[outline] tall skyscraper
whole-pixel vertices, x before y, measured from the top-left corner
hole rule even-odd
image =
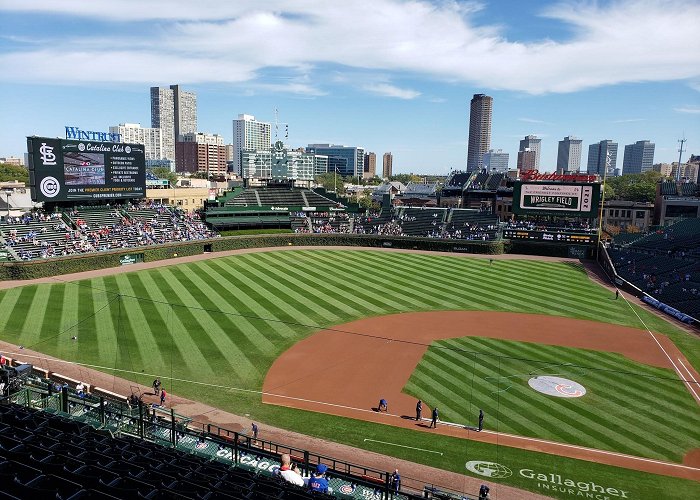
[[[558,172],[579,172],[581,163],[582,140],[572,136],[568,136],[558,142],[558,151],[556,168]]]
[[[518,152],[517,161],[517,169],[522,172],[535,169],[536,161],[536,152],[527,148],[526,149]]]
[[[110,133],[116,133],[121,135],[121,142],[126,143],[135,143],[144,145],[145,153],[145,160],[159,160],[164,159],[162,144],[162,133],[160,128],[142,128],[140,124],[124,123],[117,126],[109,126]]]
[[[151,127],[161,129],[164,158],[175,161],[175,144],[184,134],[197,132],[197,114],[196,93],[181,90],[179,85],[172,85],[168,88],[158,87],[150,87],[151,103]]]
[[[383,178],[388,178],[392,176],[393,166],[393,156],[391,152],[387,152],[383,154]]]
[[[483,155],[490,149],[491,133],[493,98],[484,94],[475,94],[471,100],[470,109],[469,130],[467,160],[467,171],[471,172],[481,170],[483,166]]]
[[[635,143],[625,146],[623,160],[623,174],[639,174],[653,169],[653,161],[655,148],[655,144],[647,140],[642,140]]]
[[[607,175],[611,176],[615,175],[615,172],[617,156],[618,144],[610,140],[603,140],[598,143],[592,144],[589,147],[587,165],[587,173],[600,175],[602,178],[606,173],[606,166],[609,156],[609,164],[607,168]]]
[[[540,166],[541,139],[534,135],[528,135],[522,140],[520,140],[520,144],[519,151],[524,151],[529,150],[534,152],[535,156],[534,161],[534,165],[533,169],[539,170]]]
[[[376,155],[373,151],[365,154],[364,163],[363,178],[369,179],[375,177],[376,173]]]
[[[266,151],[270,149],[271,145],[271,124],[269,123],[256,121],[254,116],[245,114],[239,114],[237,120],[233,120],[233,158],[234,172],[241,175],[242,171],[242,154],[244,150],[257,150]]]
[[[508,171],[509,161],[509,153],[504,153],[502,149],[495,150],[491,149],[484,153],[483,162],[483,167],[489,172],[500,172],[504,173]]]
[[[311,153],[328,157],[327,172],[331,173],[336,172],[340,175],[344,176],[355,177],[362,176],[364,171],[364,163],[365,151],[363,147],[358,147],[329,144],[309,144],[306,150]]]

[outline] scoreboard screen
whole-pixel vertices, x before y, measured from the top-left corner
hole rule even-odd
[[[513,198],[513,212],[518,215],[558,215],[588,218],[597,218],[600,198],[600,183],[567,183],[545,182],[517,182],[514,187]]]
[[[506,239],[538,241],[566,243],[591,244],[596,242],[597,238],[597,234],[585,233],[547,231],[526,230],[516,229],[504,229],[503,236]]]
[[[145,175],[145,151],[143,145],[122,143],[67,140],[53,138],[27,137],[31,199],[36,202],[50,202],[110,199],[139,198],[145,197],[146,180]]]

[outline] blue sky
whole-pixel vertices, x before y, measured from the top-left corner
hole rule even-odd
[[[469,101],[475,92],[494,96],[492,147],[509,152],[514,167],[520,138],[532,133],[542,138],[542,170],[554,169],[558,141],[568,134],[583,139],[582,165],[585,169],[588,144],[610,138],[620,143],[619,168],[624,145],[646,138],[656,143],[655,162],[677,161],[678,139],[685,135],[689,153],[700,154],[700,40],[697,36],[700,6],[696,0],[539,1],[511,0],[474,1],[380,0],[344,2],[239,0],[235,1],[111,0],[0,0],[0,66],[4,76],[1,83],[0,157],[24,153],[26,135],[63,136],[65,124],[98,131],[126,121],[150,125],[149,86],[179,83],[197,93],[199,131],[218,133],[231,141],[231,120],[243,112],[271,122],[277,108],[280,122],[289,123],[289,146],[296,147],[319,141],[362,146],[378,155],[392,151],[395,172],[443,173],[465,167]]]

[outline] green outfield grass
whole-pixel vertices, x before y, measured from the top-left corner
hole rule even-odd
[[[486,428],[519,435],[529,436],[670,461],[681,461],[687,450],[700,447],[700,414],[697,404],[675,372],[633,362],[619,354],[511,341],[472,337],[437,341],[429,348],[405,388],[407,392],[440,409],[443,420],[476,425],[479,408],[486,413]],[[586,388],[587,394],[580,398],[559,398],[545,395],[531,389],[527,381],[535,375],[554,375],[578,382]]]
[[[623,300],[614,301],[610,292],[591,282],[579,265],[533,261],[472,259],[452,256],[324,249],[246,254],[71,283],[27,286],[0,292],[0,331],[4,340],[69,360],[97,366],[108,372],[117,368],[120,376],[150,385],[152,374],[158,374],[172,392],[272,424],[358,446],[368,437],[409,444],[429,439],[431,444],[442,448],[446,458],[438,461],[426,453],[409,459],[464,473],[464,460],[477,447],[482,459],[492,459],[500,453],[523,454],[503,447],[476,444],[382,426],[262,404],[259,394],[238,389],[260,390],[266,370],[282,352],[317,329],[365,317],[408,311],[435,310],[488,310],[549,314],[640,327],[639,321]],[[536,428],[532,431],[543,437],[586,443],[594,446],[679,459],[684,441],[656,448],[648,435],[639,436],[642,446],[632,448],[636,426],[617,439],[607,433],[554,433]],[[700,366],[700,353],[697,340],[639,307],[634,308],[651,329],[670,335],[696,367]],[[556,472],[604,474],[600,465],[542,456]],[[687,405],[679,394],[672,391],[673,419],[682,419]],[[632,473],[618,477],[620,484],[630,490],[644,474]],[[607,354],[588,355],[605,366],[618,363]],[[658,488],[694,482],[658,478]],[[553,354],[544,349],[530,357],[546,361]],[[374,450],[409,458],[401,449]],[[523,431],[523,423],[509,422],[513,432]],[[660,498],[648,495],[635,486],[641,498]],[[685,443],[697,442],[697,431]],[[527,480],[524,487],[541,491]],[[592,411],[586,425],[596,422]],[[168,381],[169,376],[191,382]],[[664,398],[656,405],[667,407]],[[638,423],[654,420],[645,416]],[[639,377],[629,377],[635,385]],[[565,499],[567,495],[548,493]],[[677,434],[663,433],[669,439]]]

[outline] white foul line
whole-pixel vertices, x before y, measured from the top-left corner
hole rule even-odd
[[[372,439],[368,438],[366,438],[362,441],[367,442],[367,441],[374,442],[389,445],[405,448],[433,453],[438,454],[442,456],[444,454],[441,452],[424,449],[416,447],[408,446],[395,443],[386,442]]]
[[[680,370],[676,364],[672,359],[668,353],[638,314],[631,304],[623,294],[620,294],[633,312],[637,317],[644,327],[649,334],[657,344],[669,361],[673,367],[677,374],[681,380],[692,394],[699,405],[700,403],[700,398],[690,383],[685,378]]]

